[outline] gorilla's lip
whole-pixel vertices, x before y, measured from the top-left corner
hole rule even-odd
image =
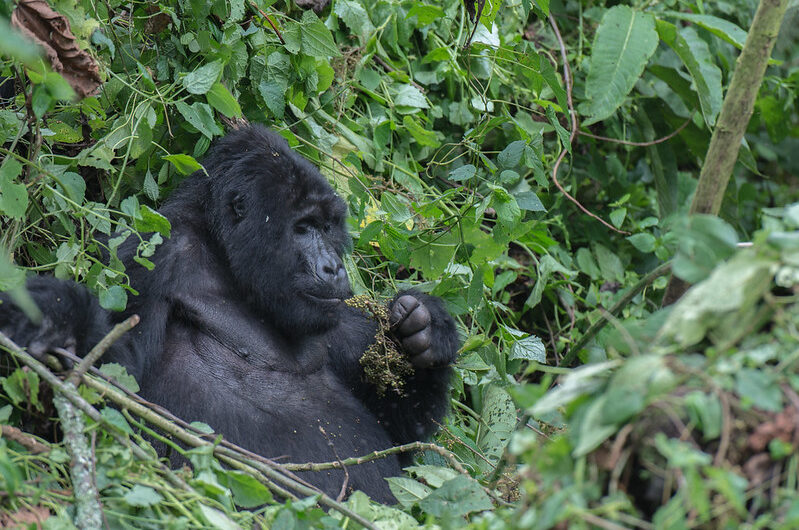
[[[304,296],[310,299],[315,302],[322,303],[338,303],[342,301],[342,297],[330,297],[315,295],[305,291]]]

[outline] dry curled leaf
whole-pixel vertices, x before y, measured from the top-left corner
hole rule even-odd
[[[55,11],[43,0],[21,0],[13,12],[11,18],[11,24],[27,37],[43,48],[54,71],[63,76],[81,98],[93,94],[101,83],[98,64],[86,51],[80,49],[65,17]]]

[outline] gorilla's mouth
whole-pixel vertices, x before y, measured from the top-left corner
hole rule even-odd
[[[323,304],[336,304],[342,302],[342,297],[331,297],[316,295],[312,294],[308,292],[304,292],[304,296],[309,299],[313,302]]]

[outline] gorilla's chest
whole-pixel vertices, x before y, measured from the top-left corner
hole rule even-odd
[[[276,346],[274,342],[258,341],[235,347],[223,347],[218,339],[185,327],[172,326],[157,376],[149,385],[145,380],[142,390],[143,397],[152,399],[187,421],[203,421],[229,440],[268,457],[286,457],[286,461],[302,462],[328,460],[358,456],[391,446],[390,440],[375,418],[326,367],[323,351],[301,352],[288,360],[282,351],[268,351]],[[244,346],[251,353],[246,359],[235,351]],[[170,388],[163,387],[163,382],[169,382]]]

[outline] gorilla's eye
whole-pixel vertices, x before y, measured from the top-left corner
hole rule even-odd
[[[323,225],[323,229],[325,232],[329,232],[331,228],[331,224],[330,223],[326,223]]]
[[[307,233],[309,229],[309,224],[306,222],[299,222],[295,225],[294,229],[294,233],[302,235]]]

